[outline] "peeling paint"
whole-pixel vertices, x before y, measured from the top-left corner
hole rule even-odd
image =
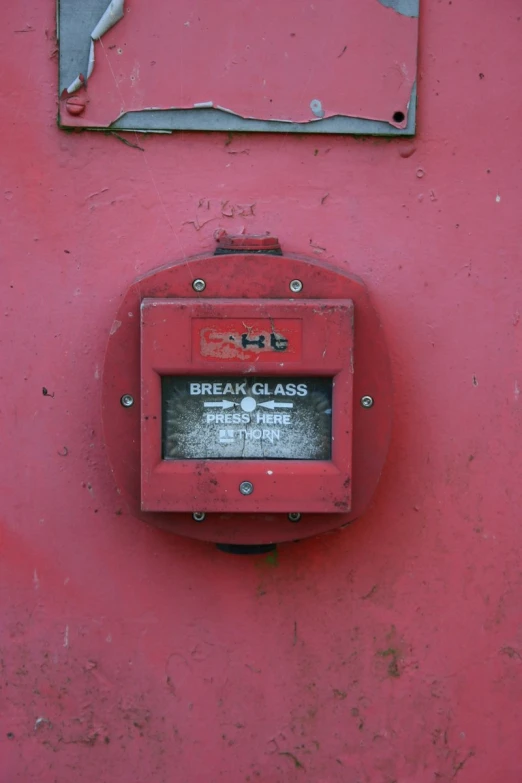
[[[404,16],[415,18],[419,17],[419,0],[378,0],[383,6],[391,8],[396,12]]]
[[[87,71],[86,76],[79,74],[67,88],[67,93],[71,94],[78,90],[93,73],[95,62],[95,55],[94,42],[100,40],[102,36],[116,24],[124,15],[124,4],[125,0],[112,0],[91,33],[91,38]]]
[[[92,74],[94,67],[95,58],[94,47],[94,42],[92,39],[90,45],[89,58],[87,72],[87,79],[89,79]]]
[[[45,725],[52,727],[52,725],[51,721],[47,718],[43,716],[36,718],[36,720],[34,726],[34,731],[36,731],[40,728]]]
[[[310,107],[315,116],[322,119],[325,115],[322,105],[321,101],[317,99],[313,99],[310,103]]]
[[[124,16],[124,0],[111,0],[108,7],[91,34],[91,38],[94,40],[98,40]]]

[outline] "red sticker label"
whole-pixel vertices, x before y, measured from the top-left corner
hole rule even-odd
[[[259,363],[278,361],[279,356],[284,363],[301,361],[302,351],[302,319],[258,318],[250,319],[208,318],[206,319],[192,319],[193,356],[211,361],[245,361]]]

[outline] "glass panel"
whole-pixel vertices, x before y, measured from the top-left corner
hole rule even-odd
[[[162,459],[268,459],[327,460],[331,458],[332,409],[332,378],[280,377],[196,377],[164,376],[162,380]]]

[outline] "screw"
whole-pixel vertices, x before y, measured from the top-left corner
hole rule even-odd
[[[303,284],[301,280],[296,279],[291,281],[289,285],[290,289],[293,293],[297,293],[301,292],[303,288]]]
[[[83,113],[86,107],[86,102],[84,98],[80,96],[72,96],[67,98],[65,106],[67,111],[70,115],[77,116]]]
[[[205,520],[206,514],[203,512],[194,512],[192,516],[194,521],[200,523],[198,522],[202,522]]]
[[[126,408],[128,408],[132,407],[134,403],[134,399],[132,395],[128,394],[124,394],[121,398],[120,401],[122,406]]]
[[[374,404],[374,398],[368,395],[366,395],[361,398],[360,402],[363,408],[371,408]]]
[[[254,487],[252,483],[248,481],[243,481],[239,486],[239,490],[241,494],[245,495],[249,495],[253,493],[254,489]]]
[[[288,519],[292,522],[299,522],[301,518],[301,514],[297,512],[293,512],[288,514]]]
[[[201,292],[205,290],[206,286],[206,284],[204,280],[198,278],[193,281],[192,285],[193,289],[197,292]]]

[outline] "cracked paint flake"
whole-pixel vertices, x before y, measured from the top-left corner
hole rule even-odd
[[[94,28],[90,35],[91,41],[90,40],[89,58],[86,76],[79,74],[67,88],[67,93],[71,94],[77,91],[91,76],[93,72],[95,63],[95,51],[94,42],[100,40],[102,36],[118,22],[124,15],[124,4],[125,0],[111,0],[106,10]]]
[[[409,17],[416,18],[419,14],[419,0],[377,0],[385,7],[391,8],[399,14]]]

